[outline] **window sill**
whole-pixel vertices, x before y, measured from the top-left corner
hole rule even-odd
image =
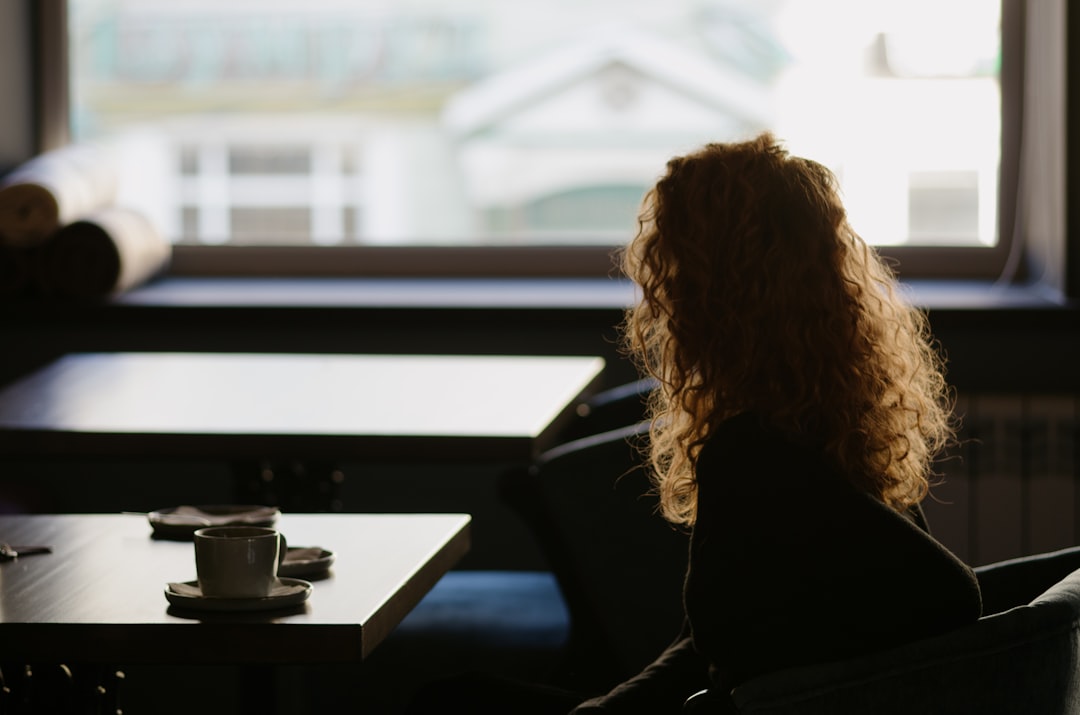
[[[394,309],[623,309],[634,300],[633,285],[626,281],[603,278],[273,278],[167,277],[112,299],[111,304],[118,306],[181,308],[293,308]]]
[[[478,309],[599,309],[622,310],[635,300],[635,289],[629,281],[606,278],[287,278],[166,277],[109,300],[109,304],[116,307],[207,308]],[[990,282],[913,280],[904,283],[912,302],[930,310],[1069,309],[1073,304],[1044,286],[999,286]]]

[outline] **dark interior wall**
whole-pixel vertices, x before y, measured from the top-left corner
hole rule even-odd
[[[932,331],[946,357],[949,383],[959,391],[987,393],[1021,393],[1080,394],[1080,313],[1070,308],[931,309],[929,313]]]
[[[21,305],[0,303],[0,337],[9,348],[0,351],[0,384],[68,351],[235,351],[356,353],[597,355],[607,358],[614,379],[634,374],[618,355],[616,326],[622,313],[616,309],[469,309],[291,308],[175,308],[37,304]]]

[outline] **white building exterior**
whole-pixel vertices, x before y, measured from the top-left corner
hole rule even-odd
[[[949,77],[926,75],[908,25],[874,23],[862,15],[840,43],[809,27],[793,34],[791,23],[812,23],[805,0],[773,0],[747,5],[728,0],[657,4],[614,0],[528,2],[344,2],[333,0],[250,2],[78,0],[75,25],[76,127],[82,137],[113,136],[128,164],[121,195],[150,214],[178,241],[207,243],[401,244],[563,242],[622,243],[634,230],[638,203],[670,157],[710,141],[736,140],[768,128],[795,151],[828,164],[841,176],[853,224],[871,242],[993,243],[996,225],[1000,93],[994,75],[953,62]],[[591,23],[555,41],[574,12]],[[611,23],[619,15],[635,22]]]

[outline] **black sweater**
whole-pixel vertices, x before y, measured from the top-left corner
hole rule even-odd
[[[974,621],[981,615],[980,592],[974,572],[929,535],[919,508],[904,516],[856,489],[829,467],[818,452],[791,444],[748,413],[726,421],[702,449],[697,465],[698,507],[684,592],[688,625],[668,649],[647,669],[605,696],[586,702],[574,712],[678,713],[685,698],[705,686],[724,692],[752,677],[790,667],[843,659],[932,636]]]

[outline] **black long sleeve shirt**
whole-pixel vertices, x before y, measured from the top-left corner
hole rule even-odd
[[[697,464],[698,506],[684,591],[687,625],[672,645],[648,668],[607,695],[586,702],[574,712],[678,713],[686,697],[704,686],[724,692],[753,677],[786,668],[844,659],[932,636],[975,621],[981,614],[980,591],[973,571],[930,536],[919,508],[903,515],[852,486],[814,450],[793,444],[748,413],[726,421],[703,448]]]

